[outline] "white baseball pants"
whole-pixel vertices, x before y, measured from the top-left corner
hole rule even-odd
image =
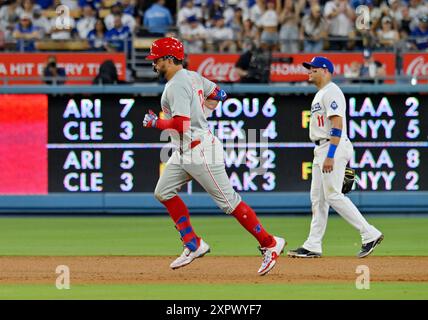
[[[175,151],[167,163],[155,189],[155,197],[161,202],[170,199],[175,196],[182,186],[194,178],[211,196],[221,210],[227,214],[231,214],[241,201],[241,196],[234,190],[226,173],[224,159],[224,151],[222,143],[215,137],[210,134],[205,136],[197,146],[182,153]]]
[[[329,147],[329,141],[325,142],[314,148],[314,157],[312,169],[312,180],[310,193],[312,206],[312,218],[309,236],[303,245],[305,249],[315,252],[322,253],[322,240],[326,230],[329,208],[330,206],[349,223],[360,232],[363,244],[373,241],[381,235],[380,231],[368,223],[361,213],[348,197],[341,192],[345,173],[346,166],[354,152],[352,144],[347,137],[340,141],[335,154],[333,171],[329,173],[323,173],[322,170],[323,163],[327,155]]]

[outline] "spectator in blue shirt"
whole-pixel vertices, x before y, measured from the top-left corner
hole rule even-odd
[[[35,27],[32,23],[31,16],[26,13],[21,13],[20,20],[15,29],[13,33],[13,37],[17,40],[17,49],[20,51],[26,51],[28,52],[35,51],[35,40],[40,39],[41,35],[39,28]]]
[[[206,3],[207,6],[210,6],[215,5],[213,4],[218,1],[215,0],[207,0]],[[225,4],[225,0],[221,0],[218,2],[221,2],[221,5],[224,6]]]
[[[47,9],[53,5],[53,0],[35,0],[35,3],[39,5],[43,10]]]
[[[122,0],[123,9],[123,13],[126,14],[130,14],[131,16],[135,16],[136,14],[136,7],[134,3],[133,4],[131,0]]]
[[[254,5],[256,4],[256,0],[248,0],[247,4],[248,8],[250,8]]]
[[[107,43],[106,39],[106,35],[107,29],[102,18],[98,18],[95,24],[95,28],[88,33],[87,37],[92,51],[106,51]]]
[[[127,43],[128,47],[128,52],[130,52],[130,47],[131,41],[129,41],[131,38],[131,32],[128,26],[124,26],[122,23],[121,15],[114,15],[114,27],[106,32],[106,41],[107,39],[109,49],[113,51],[120,52],[124,52],[126,43]]]
[[[373,5],[373,0],[351,0],[351,6],[355,9],[361,5],[363,5],[368,6]]]
[[[144,19],[143,23],[146,28],[148,28],[149,33],[156,35],[163,36],[167,32],[169,27],[173,24],[173,20],[169,9],[165,7],[165,0],[159,0],[151,6],[144,14]]]
[[[87,5],[89,5],[93,8],[100,9],[102,2],[101,0],[78,0],[78,4],[80,8],[84,8]]]
[[[412,31],[411,36],[413,39],[413,48],[416,49],[420,50],[424,50],[428,49],[428,16],[425,15],[419,18],[419,25]]]

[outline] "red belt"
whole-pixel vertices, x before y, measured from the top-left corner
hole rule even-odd
[[[190,143],[190,148],[192,149],[201,143],[201,141],[199,140],[195,140]]]
[[[192,149],[201,143],[201,140],[195,140],[191,142],[189,146],[190,146],[190,149]],[[180,146],[179,150],[181,154],[183,154],[183,150]]]

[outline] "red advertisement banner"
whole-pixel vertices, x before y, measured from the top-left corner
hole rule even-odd
[[[188,54],[188,69],[199,73],[203,76],[210,80],[218,82],[239,82],[239,76],[235,68],[235,64],[239,58],[239,54]]]
[[[239,77],[235,68],[235,64],[239,58],[239,54],[188,54],[188,68],[201,74],[212,81],[223,82],[239,82]],[[307,80],[307,70],[302,66],[302,62],[311,60],[315,54],[274,54],[278,58],[292,58],[292,63],[274,62],[271,66],[271,82],[297,82]],[[324,53],[323,55],[331,60],[335,64],[335,74],[343,75],[351,66],[355,62],[362,63],[364,60],[362,53]],[[391,53],[373,53],[373,58],[385,65],[386,73],[387,76],[394,76],[396,71],[395,66],[395,55]]]
[[[67,77],[89,77],[88,79],[76,80],[67,80],[65,84],[91,84],[93,78],[97,75],[100,64],[107,60],[113,60],[116,66],[120,80],[125,80],[126,66],[126,59],[124,54],[112,53],[23,53],[5,54],[0,54],[0,78],[8,78],[7,84],[41,84],[42,80],[36,80],[24,79],[27,77],[38,77],[43,76],[43,71],[46,65],[48,57],[52,55],[56,56],[57,60],[57,65],[64,68],[66,73]],[[4,85],[5,81],[1,81],[0,85]]]
[[[30,94],[26,95],[18,94],[1,94],[0,99],[0,190],[0,194],[48,194],[48,157],[46,145],[48,140],[48,99],[47,95],[41,94]]]
[[[428,53],[407,53],[403,55],[403,74],[408,76],[415,77],[424,77],[428,76]],[[419,83],[428,83],[428,80],[419,80]]]

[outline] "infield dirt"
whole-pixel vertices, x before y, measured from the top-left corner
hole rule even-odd
[[[100,256],[76,257],[51,257],[35,256],[31,257],[1,256],[0,261],[0,284],[49,284],[54,283],[58,275],[55,271],[58,265],[67,265],[70,269],[70,281],[75,284],[127,284],[150,283],[194,283],[217,284],[252,283],[285,283],[344,282],[355,281],[357,266],[362,265],[369,267],[371,281],[386,282],[406,281],[411,282],[428,282],[428,257],[370,257],[363,259],[359,259],[351,257],[325,257],[317,259],[295,259],[281,256],[277,266],[266,276],[261,277],[256,274],[261,262],[261,257],[204,257],[181,269],[171,270],[168,266],[175,257]]]

